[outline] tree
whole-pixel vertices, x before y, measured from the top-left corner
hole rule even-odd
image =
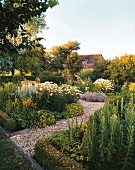
[[[15,0],[17,1],[9,0],[0,0],[0,25],[1,23],[0,30],[0,67],[5,66],[5,64],[9,64],[11,67],[11,63],[12,64],[7,56],[11,56],[12,54],[12,57],[17,56],[17,55],[21,49],[30,49],[34,42],[35,41],[31,42],[32,41],[27,42],[27,40],[25,36],[24,24],[28,23],[33,18],[38,16],[40,17],[43,12],[47,12],[46,11],[50,6],[51,8],[59,3],[58,2],[57,0],[32,0]],[[22,35],[22,43],[18,45],[19,44],[13,44],[8,37],[10,36],[11,38],[14,37],[16,38],[20,31],[21,33],[23,30],[24,35]]]
[[[74,74],[75,74],[80,71],[82,67],[81,64],[80,58],[78,57],[78,53],[77,52],[73,52],[69,55],[68,56],[66,62],[66,68],[67,68],[69,72],[72,76],[74,79]]]
[[[61,70],[65,69],[66,65],[66,61],[68,56],[73,52],[79,49],[80,49],[80,43],[79,43],[76,41],[68,41],[67,43],[60,46],[53,46],[51,49],[51,54],[53,55],[53,59],[52,62],[55,63],[56,63],[56,68]]]
[[[27,51],[23,54],[20,55],[20,58],[18,62],[15,63],[17,64],[16,67],[19,71],[20,69],[20,73],[23,74],[31,72],[31,74],[36,76],[40,74],[44,69],[44,59],[45,61],[44,56],[42,50],[42,48],[34,48],[30,51]]]
[[[121,85],[126,81],[130,82],[131,81],[135,82],[135,55],[125,54],[124,56],[120,56],[120,58],[116,57],[112,60],[108,66],[108,70],[110,73],[111,79],[113,79],[116,83]]]
[[[101,60],[95,60],[95,64],[94,69],[91,74],[91,78],[93,82],[94,81],[98,79],[99,78],[107,79],[110,78],[110,73],[108,69],[108,64],[109,66],[110,62],[109,60],[103,60],[105,59]]]

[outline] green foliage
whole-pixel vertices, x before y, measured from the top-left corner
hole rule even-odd
[[[97,80],[99,78],[107,79],[110,78],[110,73],[108,69],[108,64],[109,66],[110,62],[109,60],[103,60],[105,59],[101,60],[96,60],[95,63],[94,69],[90,75],[91,78],[93,82]]]
[[[49,95],[51,94],[46,90],[44,90],[42,94],[38,96],[37,97],[38,108],[45,109],[47,109],[51,111],[55,111],[60,112],[64,111],[66,106],[66,101],[67,103],[65,96],[64,96],[61,94],[57,92],[53,92],[53,95]]]
[[[84,113],[83,107],[78,103],[70,103],[72,104],[67,104],[66,107],[66,111],[65,111],[61,114],[65,117],[63,118],[75,117],[80,115]]]
[[[93,92],[98,91],[100,90],[95,86],[89,76],[88,78],[84,79],[84,82],[76,81],[75,84],[79,89],[81,91],[84,93],[88,91],[95,91]]]
[[[77,87],[64,84],[63,84],[60,86],[57,85],[57,84],[50,82],[44,82],[46,83],[41,83],[39,86],[39,91],[37,95],[36,94],[36,99],[38,104],[38,108],[42,109],[46,109],[48,110],[60,112],[60,113],[64,111],[66,107],[66,104],[71,104],[69,103],[77,102],[77,101],[79,97],[80,92],[77,88]]]
[[[67,56],[66,65],[66,67],[71,75],[72,75],[73,78],[75,76],[73,75],[80,71],[82,66],[81,67],[81,62],[79,56],[78,58],[78,53],[76,52],[72,52],[71,54]]]
[[[77,162],[82,163],[84,159],[84,156],[81,150],[80,151],[83,138],[86,125],[86,122],[84,126],[84,123],[78,124],[77,120],[76,118],[76,123],[74,126],[74,119],[72,119],[72,120],[68,122],[69,128],[69,130],[64,131],[60,131],[52,133],[48,138],[49,143],[57,149],[68,156],[69,156],[77,161]]]
[[[12,119],[4,112],[0,110],[0,124],[4,126],[7,130],[14,130],[16,127],[16,121]]]
[[[16,121],[15,120],[10,118],[11,119],[7,119],[4,125],[4,127],[8,130],[15,130],[16,128]]]
[[[39,121],[38,126],[42,128],[46,127],[48,125],[54,124],[55,120],[55,116],[50,113],[52,112],[45,110],[40,110],[37,112],[39,119]]]
[[[15,170],[35,170],[35,168],[33,168],[31,164],[23,158],[15,148],[8,137],[5,137],[0,131],[0,169],[3,170],[12,170],[10,169]]]
[[[62,152],[64,151],[64,148],[67,147],[65,146],[69,144],[69,132],[68,131],[60,130],[62,131],[58,131],[51,134],[48,138],[49,143],[58,150]]]
[[[92,72],[90,69],[86,69],[88,70],[83,70],[78,73],[78,76],[83,80],[84,80],[90,77],[90,76]]]
[[[89,170],[90,169],[102,170],[103,169],[119,170],[120,169],[126,170],[128,169],[133,170],[135,167],[135,151],[134,153],[135,147],[135,105],[135,95],[132,91],[132,93],[123,92],[123,93],[117,96],[112,96],[102,109],[98,111],[93,115],[89,119],[87,123],[83,127],[83,123],[79,126],[76,122],[76,126],[73,125],[73,119],[69,126],[69,131],[65,131],[57,132],[51,135],[48,139],[51,144],[59,150],[69,156],[82,163],[85,168]]]
[[[56,71],[60,70],[64,70],[66,67],[66,61],[68,56],[73,52],[81,48],[79,46],[80,44],[76,41],[70,41],[68,42],[67,43],[60,46],[53,46],[51,49],[51,53],[54,57],[52,59],[50,63],[54,69]]]
[[[39,74],[40,82],[42,83],[46,81],[49,81],[55,83],[60,84],[65,82],[65,78],[63,77],[62,73],[56,72],[47,71],[43,71]]]
[[[8,98],[9,100],[11,96],[15,93],[17,89],[17,85],[11,82],[7,82],[9,83],[6,83],[2,86],[0,88],[0,109],[4,110],[6,103],[8,100]]]
[[[129,169],[133,170],[135,167],[135,151],[134,153],[135,147],[135,135],[134,137],[135,129],[135,105],[134,101],[133,94],[130,95],[130,100],[125,103],[124,104],[122,99],[119,106],[116,104],[111,102],[106,104],[103,108],[94,115],[89,117],[88,127],[83,140],[82,149],[85,154],[85,157],[88,157],[87,161],[86,161],[89,168],[102,169],[122,169],[124,170]],[[115,98],[116,102],[117,104],[117,100]]]
[[[60,152],[51,145],[49,144],[47,140],[43,138],[44,139],[41,139],[36,142],[35,149],[35,156],[37,160],[43,167],[48,169],[51,170],[57,169],[58,170],[73,170],[71,169],[83,170],[83,167],[75,161],[71,159],[70,158],[65,156],[64,154]]]
[[[23,96],[19,97],[21,98],[15,98],[11,103],[9,100],[9,105],[5,107],[7,108],[8,107],[10,111],[8,112],[9,116],[15,120],[17,124],[17,127],[20,129],[30,127],[34,127],[38,125],[38,120],[37,109],[36,104],[31,97],[27,98]]]
[[[125,83],[123,82],[129,81],[134,82],[135,80],[135,69],[134,65],[135,61],[135,55],[131,55],[125,54],[125,55],[120,57],[120,58],[117,57],[111,61],[108,67],[108,69],[110,72],[110,78],[114,80],[117,84],[123,85]]]
[[[34,42],[28,41],[26,33],[24,29],[23,25],[29,22],[33,17],[37,17],[38,16],[40,17],[43,12],[47,12],[46,11],[50,6],[51,8],[59,3],[58,2],[57,0],[38,1],[32,0],[26,1],[26,0],[22,2],[23,1],[18,0],[17,2],[9,0],[10,1],[0,1],[0,8],[1,6],[0,15],[1,26],[0,29],[0,35],[2,43],[0,43],[0,62],[3,68],[6,64],[12,66],[13,63],[10,61],[11,57],[14,61],[15,60],[18,58],[20,49],[31,49],[33,45]],[[17,37],[19,32],[23,31],[24,35],[22,35],[22,43],[18,45],[18,43],[13,43],[11,42],[9,37],[13,38],[13,39]],[[10,17],[11,15],[12,17],[12,18]],[[10,59],[9,57],[10,55]]]

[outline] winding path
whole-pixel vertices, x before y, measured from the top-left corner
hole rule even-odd
[[[60,130],[64,130],[68,129],[68,121],[72,119],[71,118],[69,119],[63,119],[59,121],[56,122],[56,124],[49,126],[45,127],[47,128],[42,128],[30,129],[24,133],[20,132],[21,133],[15,133],[12,137],[12,133],[10,139],[20,148],[22,149],[25,154],[29,156],[33,156],[34,154],[34,146],[37,140],[43,137],[47,137],[48,136],[53,132],[59,131]],[[84,109],[84,114],[80,116],[76,117],[75,119],[75,121],[77,117],[77,119],[78,123],[83,121],[84,122],[88,119],[89,115],[93,114],[102,107],[103,107],[104,103],[98,102],[87,102],[82,100],[78,101],[80,102]]]

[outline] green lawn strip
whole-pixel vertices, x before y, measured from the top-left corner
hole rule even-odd
[[[25,160],[13,146],[8,138],[6,137],[0,132],[0,169],[3,170],[35,170],[28,161]]]

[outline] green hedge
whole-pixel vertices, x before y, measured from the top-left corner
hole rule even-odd
[[[16,121],[12,119],[4,112],[0,110],[0,124],[4,126],[7,130],[14,130],[16,127]]]
[[[5,83],[11,82],[16,83],[18,83],[18,81],[22,81],[26,78],[28,80],[34,81],[36,77],[34,76],[0,76],[0,85],[4,84]]]
[[[55,148],[51,145],[49,143],[47,139],[43,138],[39,140],[38,140],[35,145],[35,157],[38,162],[42,167],[43,165],[43,168],[47,168],[49,170],[73,170],[71,169],[80,170],[84,170],[84,168],[78,163],[72,159],[71,159],[62,153],[60,152]]]

